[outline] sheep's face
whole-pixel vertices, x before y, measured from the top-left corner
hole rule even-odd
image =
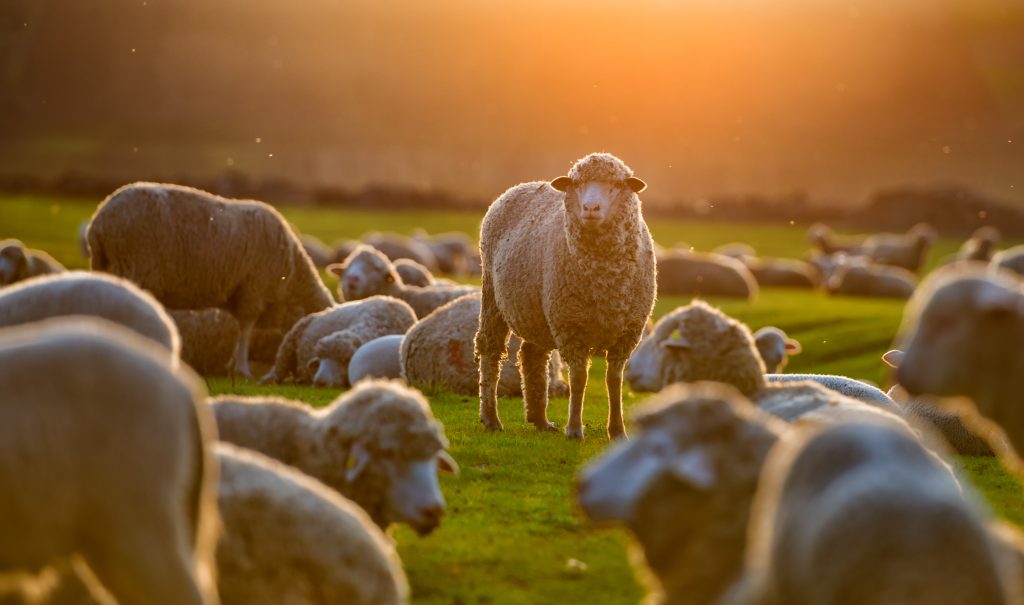
[[[802,350],[799,342],[788,337],[778,329],[764,328],[754,334],[755,345],[765,365],[767,373],[777,373],[787,364],[789,355],[797,354]]]
[[[662,359],[656,333],[652,332],[649,336],[645,337],[639,344],[628,360],[626,367],[626,379],[631,389],[635,392],[655,392],[661,389],[661,367]]]
[[[437,455],[426,459],[412,460],[384,460],[384,467],[389,479],[389,487],[387,495],[388,516],[395,522],[403,522],[409,524],[420,536],[428,534],[439,526],[445,511],[446,504],[438,480],[438,471],[456,472],[457,468],[449,455],[442,450]]]
[[[389,260],[382,254],[366,246],[359,246],[342,264],[333,264],[328,267],[328,271],[339,277],[339,289],[345,301],[358,300],[374,295],[390,293],[396,284],[400,283],[400,278]]]
[[[597,230],[620,212],[620,208],[631,203],[636,204],[633,194],[643,190],[646,186],[640,179],[630,177],[620,182],[593,181],[577,182],[568,177],[559,177],[551,182],[552,187],[565,194],[565,209],[568,215],[588,230]]]

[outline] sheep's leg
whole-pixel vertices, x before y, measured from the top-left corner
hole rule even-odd
[[[539,430],[557,430],[556,426],[547,419],[549,367],[551,352],[531,343],[523,341],[518,354],[518,358],[524,398],[526,421],[532,423]]]
[[[610,439],[622,439],[627,438],[623,421],[621,389],[624,369],[626,358],[614,358],[609,355],[607,359],[607,367],[605,379],[609,403],[608,421],[607,428],[608,434]]]
[[[567,438],[580,439],[584,438],[582,415],[585,391],[588,378],[590,363],[589,355],[585,353],[570,355],[562,352],[563,358],[569,367],[570,398],[568,423],[565,428]]]
[[[251,380],[252,376],[249,364],[249,347],[251,335],[256,321],[254,317],[253,319],[239,320],[240,326],[239,336],[236,345],[234,356],[234,371],[241,375],[247,380]]]
[[[489,430],[504,430],[497,409],[497,386],[500,374],[501,363],[507,357],[507,346],[510,330],[497,307],[494,297],[493,289],[485,274],[482,286],[481,310],[478,331],[475,338],[475,354],[478,362],[480,406],[480,421]]]

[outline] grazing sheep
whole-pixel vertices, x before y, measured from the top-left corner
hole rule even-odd
[[[401,376],[413,387],[434,389],[440,388],[464,395],[478,394],[479,381],[474,353],[474,339],[477,332],[481,305],[481,294],[470,294],[455,300],[438,309],[417,323],[406,335],[402,342],[400,356]],[[521,348],[521,340],[513,334],[509,341],[509,357],[503,363],[497,387],[499,397],[522,396],[522,384],[517,356]],[[568,397],[570,387],[564,380],[561,362],[557,352],[552,353],[549,363],[549,376],[548,389],[549,397]]]
[[[791,338],[782,330],[772,325],[758,330],[753,334],[755,345],[768,373],[773,374],[779,373],[787,363],[789,356],[799,354],[802,350],[801,344],[796,340]]]
[[[170,364],[165,350],[127,329],[99,318],[55,318],[27,326],[0,330],[0,432],[0,490],[5,494],[0,500],[0,564],[5,572],[21,570],[31,572],[79,555],[89,568],[91,578],[121,603],[216,604],[214,553],[218,531],[216,500],[217,463],[209,450],[215,434],[209,410],[203,405],[201,383],[190,370]]]
[[[295,324],[282,341],[272,369],[261,379],[261,383],[273,384],[291,377],[298,383],[312,383],[318,386],[348,387],[348,365],[352,356],[361,345],[381,336],[406,333],[417,321],[411,307],[402,301],[386,296],[373,296],[367,299],[345,303],[307,316]]]
[[[328,247],[319,239],[314,236],[306,234],[299,234],[299,240],[304,250],[316,268],[324,268],[334,261],[335,254],[334,250]]]
[[[219,501],[224,530],[217,552],[219,591],[223,605],[328,605],[339,603],[358,605],[395,605],[408,603],[408,586],[393,544],[360,508],[314,479],[263,455],[223,443],[214,448],[220,463]]]
[[[111,276],[78,271],[73,271],[29,279],[0,290],[0,327],[14,326],[59,316],[81,315],[96,316],[129,328],[161,345],[177,359],[181,348],[180,340],[176,327],[162,306],[149,294],[128,281]]]
[[[962,244],[956,255],[956,260],[961,261],[966,261],[989,262],[995,253],[1001,236],[998,230],[989,226],[983,226],[976,230],[969,239]]]
[[[434,276],[427,268],[413,260],[407,259],[398,259],[392,263],[403,284],[409,286],[424,287],[432,285],[434,281]]]
[[[402,377],[400,351],[404,335],[397,334],[379,337],[360,346],[353,355],[348,366],[348,384],[353,385],[366,378],[395,379]]]
[[[843,240],[837,240],[832,231],[828,226],[820,223],[816,223],[809,228],[807,235],[808,241],[825,255],[832,255],[840,253],[857,256],[864,253],[863,240],[855,240],[851,238],[847,238]]]
[[[999,252],[994,255],[991,262],[993,266],[1011,271],[1015,273],[1019,276],[1024,276],[1024,245],[1018,245]]]
[[[0,287],[22,281],[37,276],[65,272],[66,268],[44,251],[26,248],[23,243],[17,240],[11,239],[7,240],[0,240]]]
[[[768,456],[752,510],[744,581],[733,596],[738,603],[809,605],[813,603],[1002,604],[1017,602],[1011,587],[1014,564],[988,530],[990,515],[959,483],[948,466],[907,431],[871,423],[859,422],[791,433]]]
[[[929,394],[941,397],[964,396],[973,400],[979,413],[1000,426],[1018,453],[1024,452],[1024,382],[1020,381],[1024,373],[1024,286],[1015,275],[1001,271],[988,271],[983,267],[963,265],[943,267],[928,278],[906,308],[900,340],[904,354],[897,370],[897,380],[911,396]]]
[[[439,271],[450,275],[461,276],[469,274],[471,261],[478,256],[476,248],[466,234],[459,232],[453,232],[431,235],[427,234],[423,229],[417,229],[413,235],[413,239],[429,247],[436,260]]]
[[[826,290],[832,295],[875,297],[910,298],[916,285],[916,278],[913,273],[901,267],[872,264],[863,259],[847,259],[835,269],[826,283]]]
[[[437,469],[456,472],[458,467],[444,450],[448,444],[440,424],[433,416],[428,403],[420,393],[397,382],[363,381],[324,408],[315,410],[301,403],[278,398],[253,398],[219,397],[210,400],[222,440],[263,453],[314,477],[360,505],[382,529],[394,522],[406,522],[422,535],[430,532],[440,524],[446,506],[438,484]]]
[[[401,235],[390,233],[369,233],[362,236],[362,242],[382,252],[390,261],[394,262],[400,259],[410,259],[425,267],[430,271],[438,270],[437,262],[429,247],[413,239]]]
[[[250,379],[249,346],[251,332],[262,315],[278,313],[281,308],[300,307],[303,313],[313,313],[331,306],[331,297],[292,229],[275,209],[261,202],[228,200],[193,188],[165,184],[137,183],[120,188],[100,204],[90,223],[88,234],[92,270],[111,273],[134,281],[171,309],[223,308],[238,320],[240,329],[234,355],[236,372]]]
[[[659,259],[657,265],[657,290],[659,295],[712,296],[735,297],[753,300],[758,294],[757,282],[746,266],[741,261],[721,255],[683,251],[676,249]]]
[[[654,245],[643,218],[637,193],[647,187],[621,160],[607,153],[593,153],[577,161],[567,175],[548,182],[523,183],[508,190],[489,207],[482,224],[480,241],[483,266],[480,323],[474,348],[479,361],[481,422],[490,430],[502,429],[497,409],[497,386],[510,329],[524,340],[518,355],[523,378],[526,419],[542,431],[555,428],[547,419],[549,353],[557,348],[570,370],[570,403],[566,435],[571,438],[583,438],[582,410],[591,354],[604,353],[607,359],[606,386],[609,400],[608,433],[614,438],[625,437],[621,405],[621,384],[624,365],[641,336],[652,309],[656,289]]]
[[[238,323],[232,315],[221,309],[212,308],[197,310],[172,310],[167,312],[176,325],[181,341],[181,359],[199,373],[205,375],[218,375],[227,372],[230,367],[240,328]],[[265,327],[263,318],[254,329],[250,339],[250,359],[273,364],[279,346],[285,335],[279,330]]]
[[[479,292],[479,288],[471,286],[442,286],[420,287],[408,286],[404,284],[391,261],[381,252],[369,246],[360,245],[347,257],[343,263],[330,265],[327,270],[339,277],[338,296],[347,301],[359,300],[374,295],[386,295],[404,300],[413,308],[418,318],[423,318],[437,308],[465,294]]]
[[[863,254],[874,264],[898,267],[917,274],[926,262],[928,252],[936,237],[936,232],[931,226],[925,223],[919,223],[913,227],[905,234],[890,234],[886,233],[871,235],[864,240],[863,247]]]

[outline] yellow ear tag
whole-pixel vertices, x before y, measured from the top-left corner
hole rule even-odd
[[[678,328],[671,333],[670,338],[675,339],[682,339],[681,331]]]
[[[355,456],[349,455],[346,460],[346,471],[352,470],[356,465],[356,461]]]

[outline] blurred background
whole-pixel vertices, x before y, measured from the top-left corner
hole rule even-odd
[[[857,206],[899,188],[987,205],[1024,206],[1024,3],[1019,0],[618,0],[520,0],[512,3],[481,0],[3,0],[0,4],[0,178],[5,189],[61,188],[102,196],[124,181],[156,179],[196,183],[231,195],[259,194],[273,201],[343,203],[365,192],[403,191],[401,203],[481,206],[515,182],[560,176],[580,156],[599,149],[617,153],[652,186],[644,197],[648,208],[712,215],[718,201],[739,200],[754,215],[762,205],[798,219]]]

